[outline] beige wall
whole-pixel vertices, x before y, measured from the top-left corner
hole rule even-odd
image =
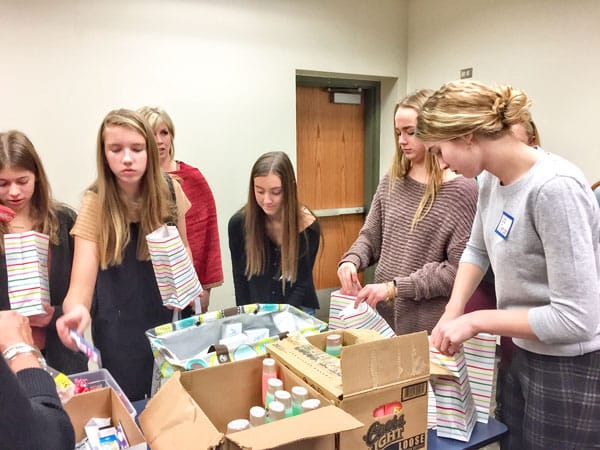
[[[104,114],[116,107],[136,108],[145,104],[162,106],[173,116],[177,129],[177,157],[202,169],[215,194],[219,216],[226,284],[214,292],[213,308],[234,304],[226,231],[227,219],[244,201],[250,164],[264,151],[280,149],[295,157],[295,73],[352,76],[382,81],[381,171],[387,168],[394,149],[389,125],[394,103],[407,91],[423,87],[437,87],[447,80],[456,79],[461,68],[474,67],[474,77],[485,82],[511,83],[526,90],[534,100],[534,117],[540,128],[543,147],[566,156],[583,168],[589,179],[600,179],[599,144],[595,136],[598,119],[596,104],[600,98],[600,2],[593,0],[374,0],[130,0],[95,2],[84,0],[0,0],[0,129],[20,128],[30,136],[43,158],[57,197],[75,206],[95,173],[94,151],[97,128]]]
[[[227,219],[242,205],[247,194],[247,179],[252,162],[263,152],[276,149],[286,151],[295,159],[295,79],[296,71],[334,73],[381,80],[384,124],[388,125],[395,99],[404,94],[406,53],[406,1],[389,0],[366,1],[358,0],[172,0],[168,1],[148,0],[93,1],[85,0],[0,0],[0,100],[0,130],[21,129],[29,135],[43,158],[57,198],[78,207],[83,190],[95,177],[95,138],[102,116],[115,107],[136,108],[145,104],[162,106],[171,114],[176,126],[176,157],[200,168],[214,191],[218,210],[226,284],[213,293],[213,307],[230,306],[234,303],[227,235]],[[390,126],[382,128],[382,166],[386,168],[393,150]]]
[[[508,83],[525,90],[534,101],[533,116],[539,128],[543,146],[546,150],[563,155],[581,167],[590,181],[600,180],[600,142],[596,133],[600,119],[598,104],[600,99],[600,3],[596,0],[451,0],[409,0],[409,39],[407,85],[408,91],[423,87],[438,88],[443,82],[459,78],[460,68],[473,67],[474,78],[487,83]]]

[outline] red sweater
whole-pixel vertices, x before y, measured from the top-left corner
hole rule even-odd
[[[182,162],[178,161],[179,170],[168,172],[179,178],[183,190],[192,205],[186,216],[186,227],[188,240],[193,259],[193,264],[203,288],[210,288],[223,284],[223,276],[216,208],[214,198],[211,190],[206,180],[199,170]]]

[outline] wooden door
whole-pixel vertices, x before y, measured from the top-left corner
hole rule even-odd
[[[359,104],[338,104],[330,102],[330,94],[326,88],[297,86],[296,90],[297,110],[297,168],[298,188],[300,200],[312,210],[319,218],[323,239],[315,265],[314,274],[316,289],[332,289],[340,286],[337,274],[337,266],[341,257],[356,239],[364,221],[364,172],[365,135],[364,100]]]

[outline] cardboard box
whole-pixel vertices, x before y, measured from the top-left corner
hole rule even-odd
[[[154,450],[166,450],[207,449],[230,450],[236,449],[257,450],[276,448],[280,450],[298,448],[309,450],[331,450],[337,448],[336,433],[361,427],[362,423],[335,407],[331,405],[300,415],[235,433],[225,434],[228,421],[239,418],[247,418],[250,407],[261,404],[262,366],[263,356],[255,358],[186,372],[176,372],[148,403],[139,420],[150,447]],[[303,385],[309,390],[309,397],[319,398],[326,406],[329,402],[290,370],[280,366],[280,376],[287,390],[296,385]]]
[[[103,388],[76,395],[65,404],[64,408],[69,416],[75,432],[76,442],[78,442],[85,437],[85,432],[84,428],[91,418],[103,418],[110,417],[112,420],[112,425],[122,424],[124,431],[130,445],[129,449],[142,450],[146,450],[147,446],[143,435],[136,423],[121,401],[118,396],[112,388]]]
[[[362,428],[340,433],[340,448],[353,450],[364,449],[376,450],[389,448],[416,449],[426,448],[427,428],[427,383],[429,376],[429,348],[426,331],[386,339],[370,338],[361,330],[334,331],[343,334],[343,345],[339,359],[331,357],[321,350],[328,333],[308,337],[304,340],[292,336],[267,346],[270,355],[295,372],[333,403],[365,424]],[[372,414],[376,408],[394,402],[401,402],[401,409],[397,413],[375,418]]]

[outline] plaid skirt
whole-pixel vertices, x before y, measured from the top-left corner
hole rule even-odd
[[[594,351],[584,355],[571,357],[561,357],[536,354],[516,347],[512,362],[506,371],[501,395],[503,408],[501,420],[507,425],[509,432],[501,443],[501,450],[577,450],[600,449],[600,351]]]

